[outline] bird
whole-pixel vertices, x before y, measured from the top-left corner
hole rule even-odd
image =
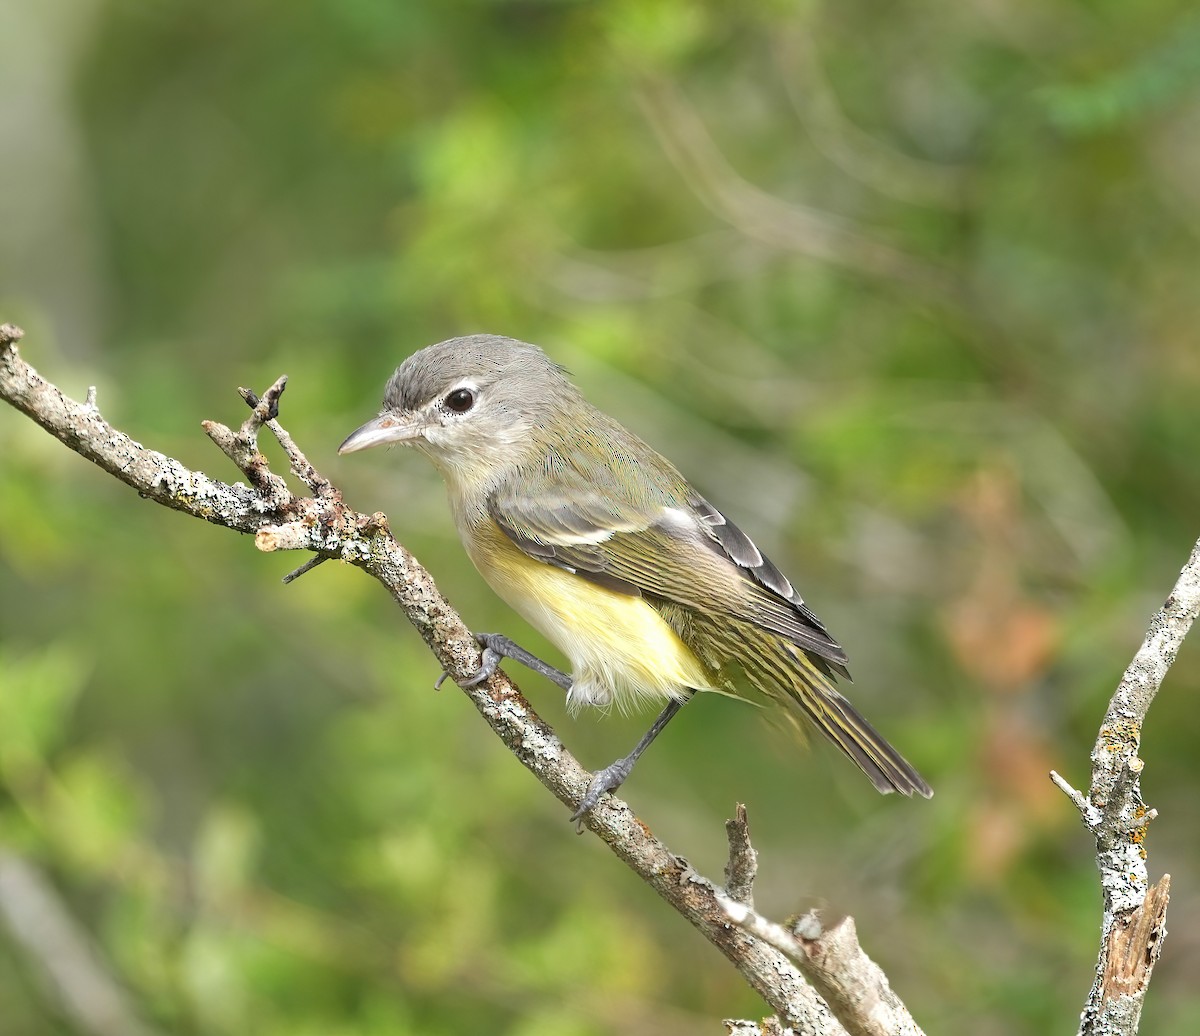
[[[878,733],[835,686],[839,677],[849,679],[847,654],[789,581],[744,532],[695,489],[669,461],[612,417],[590,404],[563,369],[536,345],[503,336],[475,333],[426,346],[402,361],[387,383],[380,412],[341,442],[339,455],[389,443],[411,446],[431,460],[445,481],[453,520],[467,554],[489,587],[570,660],[569,673],[556,668],[501,634],[479,633],[483,664],[463,685],[486,681],[504,658],[513,658],[561,686],[571,712],[590,707],[628,709],[649,701],[663,708],[634,750],[594,774],[571,820],[579,822],[605,795],[621,787],[641,755],[687,701],[700,692],[717,692],[780,707],[801,729],[814,728],[830,740],[882,791],[930,797],[933,790],[910,763]]]

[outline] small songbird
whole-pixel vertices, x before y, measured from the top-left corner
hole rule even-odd
[[[570,707],[666,703],[661,713],[630,754],[595,774],[572,820],[577,820],[626,779],[638,757],[695,691],[715,691],[778,705],[828,736],[882,792],[933,794],[919,773],[834,689],[835,675],[848,677],[846,654],[790,583],[743,532],[697,492],[667,460],[609,416],[590,405],[557,365],[534,345],[501,336],[471,335],[428,346],[403,361],[387,383],[381,414],[352,433],[338,449],[343,454],[391,442],[412,445],[429,457],[446,481],[453,518],[470,559],[493,590],[562,651],[572,664],[569,677],[500,635],[478,634],[485,658],[470,684],[489,678],[503,656],[519,660],[563,687]]]

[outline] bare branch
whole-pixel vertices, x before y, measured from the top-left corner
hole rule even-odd
[[[831,929],[825,930],[816,911],[810,911],[786,928],[759,915],[754,910],[718,893],[722,907],[733,922],[797,962],[851,1036],[924,1036],[903,1003],[891,988],[885,974],[865,953],[858,942],[853,918],[846,917]]]
[[[1088,801],[1081,791],[1075,788],[1055,771],[1051,770],[1050,777],[1053,783],[1066,794],[1079,811],[1084,822],[1089,828],[1100,821],[1095,809]]]
[[[1146,637],[1123,676],[1109,704],[1091,755],[1092,771],[1090,791],[1086,798],[1055,772],[1050,777],[1071,799],[1095,838],[1104,904],[1101,941],[1095,979],[1082,1013],[1079,1033],[1083,1036],[1132,1036],[1137,1032],[1144,996],[1165,935],[1165,913],[1169,896],[1169,874],[1150,888],[1144,843],[1148,826],[1158,813],[1143,804],[1139,779],[1145,763],[1138,755],[1141,731],[1149,708],[1186,635],[1200,611],[1200,545],[1198,541],[1163,607],[1152,617]]]
[[[383,514],[365,515],[346,508],[335,489],[314,497],[295,498],[257,450],[252,427],[237,433],[215,422],[204,422],[204,429],[249,477],[253,486],[222,483],[143,446],[107,423],[97,411],[68,398],[20,358],[14,345],[21,332],[7,325],[0,329],[0,396],[81,455],[159,503],[223,527],[254,535],[260,550],[302,549],[358,566],[383,584],[453,679],[466,680],[480,665],[479,649],[471,633],[417,560],[392,537]],[[845,1030],[785,956],[731,924],[718,902],[718,888],[655,838],[623,801],[609,795],[584,818],[587,827],[733,962],[751,987],[795,1030],[816,1036],[840,1036]],[[574,809],[592,776],[579,765],[501,670],[483,684],[462,690],[522,764],[561,801]],[[313,470],[312,485],[327,485]]]
[[[322,564],[330,559],[325,556],[315,556],[283,577],[281,581],[286,584],[290,583]]]
[[[292,471],[316,497],[341,500],[331,482],[320,475],[286,430],[278,423],[279,402],[288,380],[285,374],[270,388],[261,401],[250,389],[240,388],[239,392],[254,411],[253,419],[269,429],[285,453]]]

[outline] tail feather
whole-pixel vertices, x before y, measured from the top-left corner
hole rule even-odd
[[[796,646],[752,627],[742,630],[730,630],[723,640],[726,647],[737,647],[730,654],[755,690],[794,713],[798,712],[830,740],[862,770],[880,792],[932,797],[932,789],[909,762],[835,689],[828,667]]]
[[[881,793],[896,791],[907,796],[917,793],[927,798],[933,795],[932,789],[909,762],[835,689],[830,678],[820,671],[805,654],[789,645],[780,645],[792,659],[791,679],[783,685],[788,696],[817,728],[823,733],[863,771]]]
[[[863,771],[881,793],[896,791],[907,796],[917,793],[929,799],[934,792],[911,764],[899,754],[843,696],[831,688],[823,688],[818,696],[798,695],[797,702],[817,727]]]

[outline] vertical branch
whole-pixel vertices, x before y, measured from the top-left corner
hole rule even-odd
[[[1144,641],[1125,672],[1109,704],[1092,755],[1091,787],[1086,797],[1054,772],[1050,777],[1071,798],[1095,838],[1104,902],[1101,943],[1094,982],[1081,1016],[1079,1036],[1130,1036],[1137,1032],[1144,996],[1165,935],[1165,914],[1169,896],[1170,875],[1150,886],[1144,841],[1149,823],[1158,813],[1144,805],[1139,780],[1145,764],[1138,754],[1145,716],[1186,635],[1200,611],[1200,545],[1198,541],[1165,603],[1152,619]]]

